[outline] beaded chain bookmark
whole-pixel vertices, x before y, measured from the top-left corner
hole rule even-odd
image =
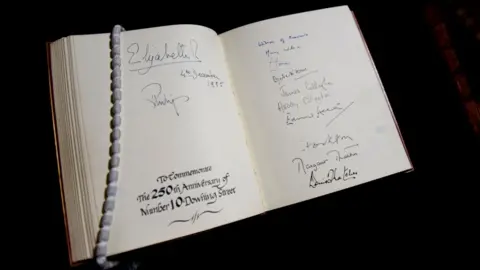
[[[111,75],[111,89],[112,93],[111,98],[112,103],[111,116],[112,114],[111,126],[112,130],[110,135],[111,145],[109,150],[110,154],[109,166],[109,170],[107,179],[106,196],[103,206],[103,214],[101,218],[95,251],[95,255],[97,263],[102,269],[108,269],[116,266],[119,262],[111,262],[107,260],[107,245],[109,237],[110,227],[113,220],[113,213],[115,206],[115,196],[117,192],[117,183],[119,174],[120,150],[120,137],[121,133],[120,129],[121,121],[121,89],[122,85],[121,52],[121,32],[125,30],[117,24],[113,29],[110,37],[111,55],[111,66],[112,70]]]

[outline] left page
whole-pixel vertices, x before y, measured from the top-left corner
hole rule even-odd
[[[262,201],[247,148],[241,121],[238,115],[221,42],[215,32],[207,28],[190,25],[180,25],[123,32],[121,37],[122,71],[122,107],[120,171],[116,203],[108,248],[109,255],[115,254],[195,233],[264,212]],[[85,130],[85,137],[88,145],[90,178],[95,192],[94,213],[97,222],[101,215],[108,161],[110,107],[110,62],[108,44],[108,36],[104,35],[75,36],[74,42],[77,71]]]

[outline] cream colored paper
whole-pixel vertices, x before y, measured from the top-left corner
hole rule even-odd
[[[247,148],[241,121],[238,115],[221,43],[216,33],[203,27],[186,25],[131,31],[122,34],[122,56],[123,74],[120,177],[113,224],[108,245],[109,254],[114,254],[164,241],[218,226],[257,214],[264,210]],[[79,85],[87,129],[86,134],[92,172],[91,178],[95,185],[96,215],[100,216],[108,157],[109,116],[108,67],[109,60],[103,36],[81,36],[75,38]]]
[[[400,138],[383,91],[350,10],[344,6],[288,16],[251,24],[228,32],[221,35],[231,72],[236,85],[237,95],[249,135],[249,141],[259,174],[266,203],[272,209],[309,199],[376,179],[411,168],[407,155]]]

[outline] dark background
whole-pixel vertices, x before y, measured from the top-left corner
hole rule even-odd
[[[31,12],[41,14],[25,31],[29,33],[29,54],[37,66],[29,65],[40,79],[22,77],[36,86],[30,99],[32,112],[25,112],[29,131],[33,126],[35,133],[34,149],[26,143],[32,141],[31,133],[21,133],[26,151],[17,151],[22,161],[27,153],[36,153],[32,168],[20,167],[22,173],[35,176],[28,178],[35,200],[28,202],[31,212],[21,230],[27,232],[27,239],[13,249],[16,254],[21,254],[20,265],[53,269],[63,269],[69,267],[61,208],[49,101],[45,43],[68,35],[110,32],[113,25],[120,24],[128,30],[180,23],[199,24],[212,28],[219,33],[256,21],[299,12],[345,4],[349,4],[356,15],[388,95],[415,169],[412,173],[392,176],[212,230],[126,254],[124,260],[139,260],[143,269],[157,269],[190,265],[194,267],[236,267],[240,263],[256,266],[261,263],[270,266],[277,263],[305,263],[319,267],[330,261],[335,263],[356,262],[358,254],[366,253],[362,260],[377,261],[385,257],[391,265],[415,258],[430,258],[440,263],[456,254],[462,257],[461,262],[474,255],[468,245],[478,246],[478,212],[479,149],[445,62],[441,57],[425,17],[425,2],[405,3],[363,1],[359,3],[348,1],[317,1],[307,2],[286,0],[285,2],[206,2],[131,1],[109,4],[99,1],[95,4],[69,3],[31,6]],[[25,61],[13,55],[21,65]],[[46,15],[39,9],[49,9]],[[82,269],[95,267],[87,264]]]

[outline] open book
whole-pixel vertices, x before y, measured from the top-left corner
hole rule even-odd
[[[378,75],[353,14],[346,5],[262,21],[219,34],[208,28],[192,25],[177,25],[121,32],[122,89],[120,173],[107,255],[113,255],[209,229],[292,204],[307,200],[397,173],[411,170],[412,166]],[[92,258],[104,200],[109,157],[111,109],[109,34],[69,36],[49,44],[52,95],[58,156],[71,260],[77,262]]]

